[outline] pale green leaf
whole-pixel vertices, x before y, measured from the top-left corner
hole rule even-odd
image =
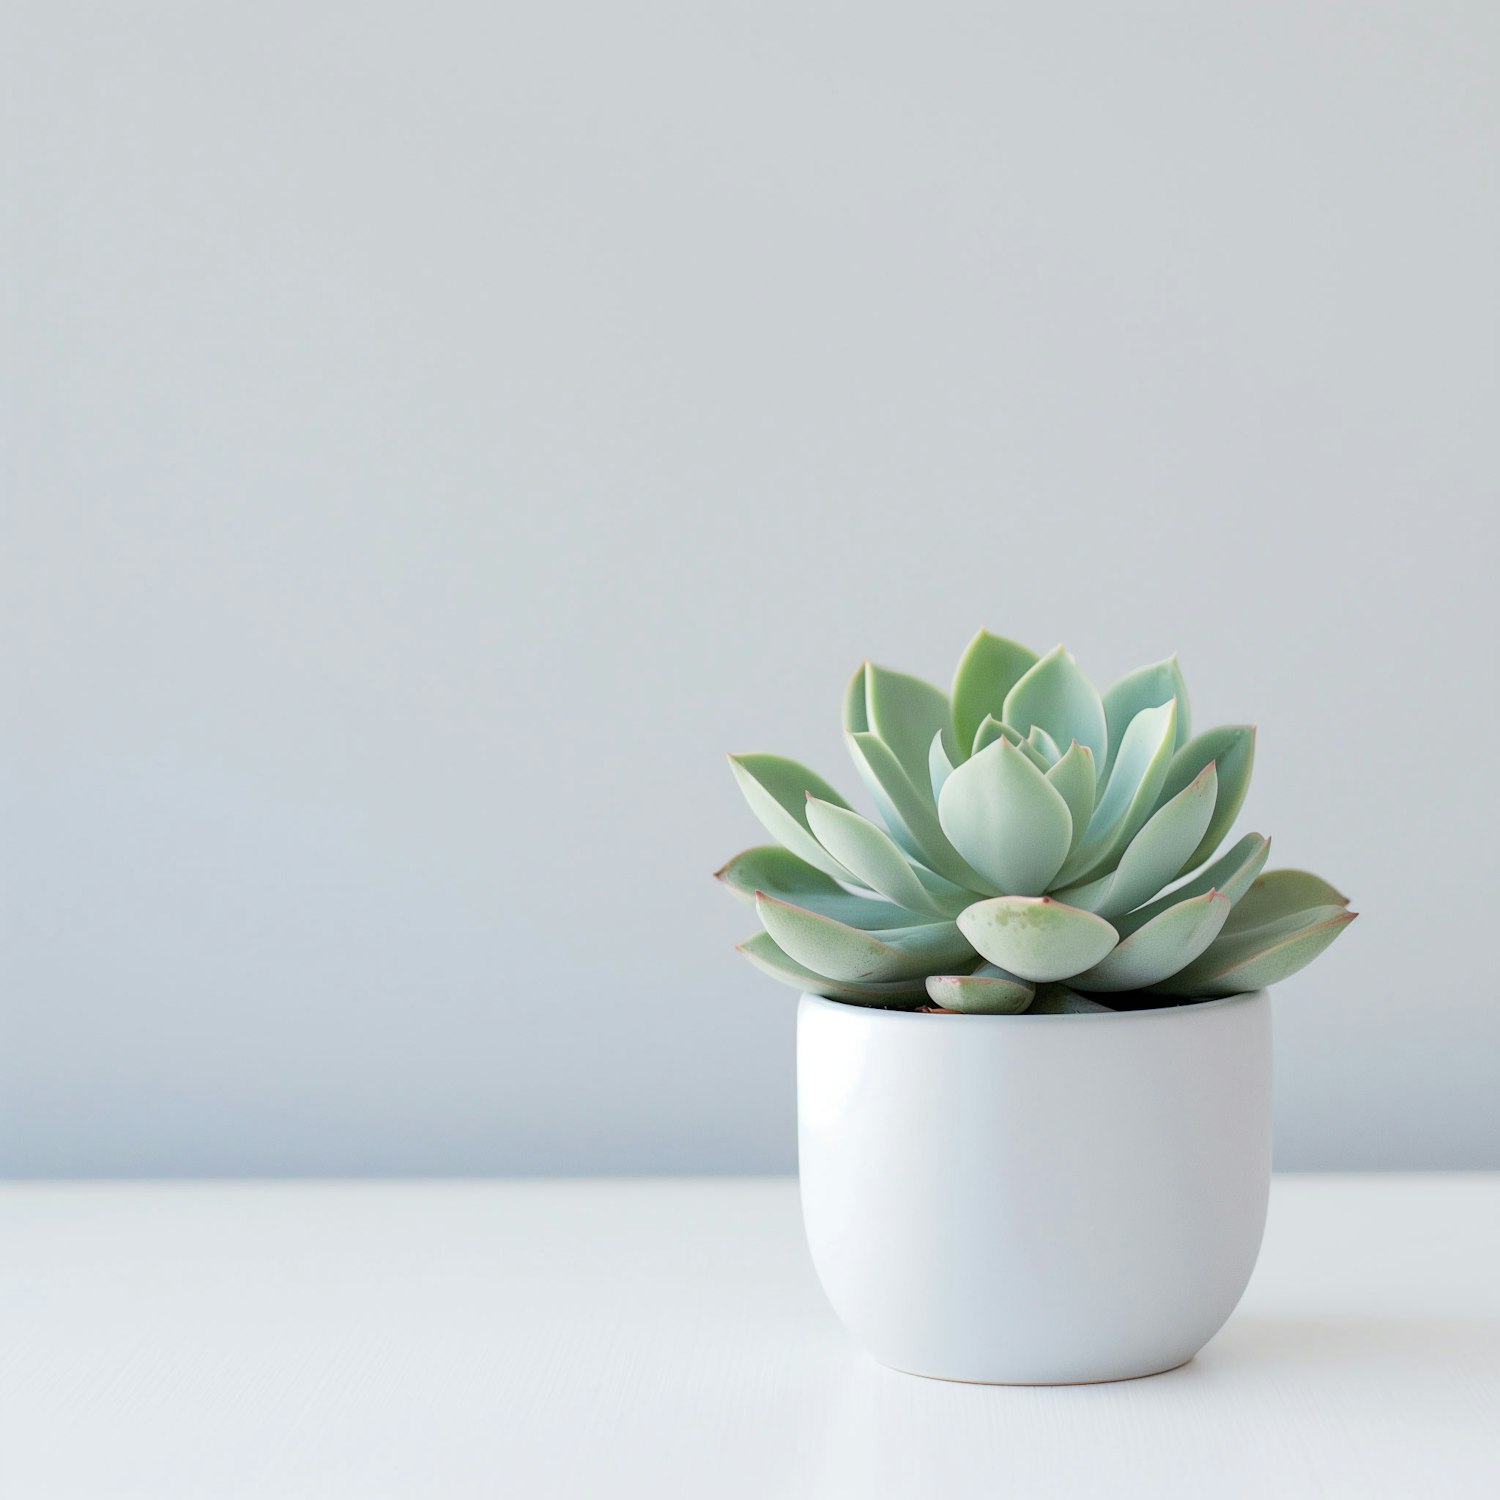
[[[886,833],[854,811],[813,798],[808,800],[807,815],[811,830],[829,854],[860,883],[900,906],[929,915],[952,916],[958,907],[945,912],[919,880],[906,855]]]
[[[843,728],[850,733],[862,733],[870,730],[866,705],[867,699],[867,678],[870,662],[864,661],[850,680],[845,691],[843,707]]]
[[[1158,794],[1158,805],[1167,801],[1198,776],[1209,762],[1215,762],[1218,781],[1218,796],[1213,816],[1203,838],[1184,864],[1181,874],[1195,867],[1211,856],[1231,828],[1245,801],[1253,769],[1255,730],[1253,726],[1222,726],[1197,735],[1175,753]]]
[[[1041,749],[1029,737],[1013,743],[1013,747],[1042,774],[1050,769],[1051,763]]]
[[[934,801],[940,797],[942,787],[954,768],[944,745],[943,737],[940,733],[934,735],[929,751],[929,778]]]
[[[1237,932],[1320,906],[1347,906],[1348,899],[1322,878],[1309,872],[1290,869],[1280,869],[1267,872],[1256,879],[1236,907],[1226,927],[1226,933]]]
[[[926,792],[918,792],[887,746],[874,734],[853,734],[846,736],[852,757],[895,842],[914,858],[953,883],[970,890],[987,891],[992,887],[963,861],[943,834],[936,810]]]
[[[1072,826],[1069,854],[1077,846],[1086,831],[1094,810],[1097,787],[1093,757],[1088,748],[1074,741],[1058,762],[1046,772],[1047,779],[1062,796],[1069,809]]]
[[[935,686],[912,675],[896,672],[871,663],[866,665],[866,710],[869,727],[889,748],[915,787],[929,787],[928,752],[935,734],[951,740],[951,711],[947,695]],[[951,744],[947,746],[951,760],[954,754]]]
[[[1297,972],[1326,949],[1357,914],[1335,903],[1288,915],[1241,932],[1221,935],[1197,960],[1157,988],[1166,993],[1221,997],[1264,988]]]
[[[1007,894],[1041,895],[1066,857],[1073,829],[1066,801],[1041,772],[1007,741],[1003,739],[956,768],[944,786],[939,805],[939,820],[948,840],[969,865]]]
[[[1192,879],[1156,900],[1114,920],[1123,936],[1133,932],[1168,908],[1182,901],[1216,889],[1227,897],[1232,905],[1240,901],[1265,864],[1270,850],[1270,840],[1254,832],[1246,835],[1221,857]]]
[[[1091,749],[1097,767],[1104,766],[1108,740],[1104,710],[1097,691],[1071,655],[1060,645],[1029,668],[1006,696],[1001,719],[1026,735],[1034,725],[1040,725],[1060,747],[1075,740]]]
[[[974,756],[1001,738],[1009,740],[1012,744],[1019,745],[1024,737],[1011,726],[1005,724],[991,716],[987,716],[981,723],[977,730],[969,753]]]
[[[1117,932],[1108,922],[1094,914],[1060,904],[1048,897],[1003,896],[973,904],[958,916],[959,929],[983,958],[1024,979],[1046,981],[1066,979],[1098,963],[1117,943]]]
[[[868,932],[761,894],[755,903],[763,924],[781,950],[816,973],[838,980],[861,983],[885,983],[945,970],[972,956],[954,923],[942,922],[875,933]]]
[[[1063,753],[1054,739],[1039,725],[1033,725],[1026,742],[1035,749],[1042,758],[1044,770],[1049,769],[1059,761]]]
[[[958,665],[952,691],[952,713],[959,755],[965,755],[973,745],[981,724],[988,717],[1001,719],[1007,694],[1024,673],[1037,661],[1036,653],[1024,646],[982,630],[970,643]]]
[[[782,951],[767,932],[758,932],[737,948],[758,969],[780,982],[800,991],[860,1005],[897,1009],[914,1010],[924,1003],[927,994],[919,981],[909,980],[883,985],[862,985],[833,980],[807,969]]]
[[[1182,747],[1191,736],[1191,718],[1186,685],[1175,654],[1166,660],[1137,668],[1118,681],[1102,695],[1111,752],[1111,763],[1128,726],[1142,709],[1162,706],[1175,697],[1178,705],[1174,750]]]
[[[831,878],[777,844],[745,849],[715,874],[737,899],[753,907],[757,893],[764,893],[850,925],[867,930],[904,927],[923,920],[927,907],[916,913],[886,901],[849,893]]]
[[[839,793],[816,773],[791,759],[771,754],[730,755],[731,769],[749,806],[772,837],[808,863],[837,878],[844,873],[819,844],[806,823],[806,802],[809,793],[837,806],[849,806]]]
[[[933,1004],[947,1010],[973,1014],[1013,1014],[1025,1010],[1032,1000],[1034,989],[1032,985],[987,962],[968,975],[933,975],[926,979],[927,993]]]
[[[1183,859],[1197,844],[1213,813],[1217,791],[1215,772],[1211,763],[1192,783],[1155,812],[1132,839],[1112,872],[1086,885],[1055,891],[1059,900],[1091,910],[1112,920],[1152,897],[1179,874]]]
[[[1176,701],[1140,712],[1127,728],[1117,758],[1102,791],[1088,829],[1060,873],[1060,884],[1083,883],[1113,867],[1129,842],[1159,804],[1159,793],[1171,762],[1175,730]]]
[[[1002,739],[1021,751],[1030,762],[1045,773],[1050,767],[1050,763],[1044,754],[1026,737],[1009,725],[988,717],[981,725],[976,735],[971,755],[977,755],[984,749]]]
[[[1071,983],[1080,990],[1110,992],[1154,987],[1189,964],[1211,945],[1222,929],[1232,907],[1223,893],[1212,892],[1177,903],[1124,939],[1099,963],[1072,978]]]

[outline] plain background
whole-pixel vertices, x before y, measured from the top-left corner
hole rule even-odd
[[[1073,650],[1099,679],[1178,649],[1201,722],[1259,722],[1260,761],[1244,824],[1275,835],[1273,862],[1314,867],[1352,894],[1363,919],[1277,998],[1279,1164],[1291,1168],[1500,1167],[1495,640],[1500,312],[1500,22],[1492,5],[500,4],[31,4],[4,7],[3,899],[0,1174],[782,1171],[793,1166],[792,997],[731,952],[754,925],[708,875],[760,835],[721,759],[726,749],[781,749],[853,788],[836,721],[843,682],[864,655],[942,680],[978,626]]]

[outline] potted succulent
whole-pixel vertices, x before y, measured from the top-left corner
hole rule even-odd
[[[717,876],[757,912],[763,928],[740,949],[761,970],[803,992],[798,1019],[799,1160],[804,1218],[813,1261],[836,1313],[883,1363],[927,1376],[995,1383],[1071,1383],[1133,1378],[1184,1364],[1218,1330],[1238,1302],[1259,1254],[1270,1166],[1270,1015],[1266,987],[1308,964],[1354,917],[1344,896],[1314,874],[1265,868],[1270,840],[1250,832],[1218,855],[1249,788],[1255,733],[1246,725],[1192,732],[1187,692],[1175,658],[1135,670],[1101,695],[1062,647],[1046,655],[982,631],[960,661],[951,691],[865,662],[843,702],[847,744],[881,821],[864,818],[811,769],[773,754],[731,756],[740,789],[776,843],[741,852]]]

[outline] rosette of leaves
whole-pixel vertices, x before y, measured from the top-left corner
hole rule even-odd
[[[813,770],[775,754],[730,756],[739,788],[775,843],[746,849],[717,873],[733,894],[756,909],[764,929],[740,947],[754,965],[795,988],[855,1004],[998,1014],[1133,1008],[1226,996],[1264,987],[1297,971],[1324,950],[1354,917],[1344,896],[1315,874],[1265,868],[1271,841],[1253,832],[1218,853],[1246,798],[1254,755],[1255,729],[1235,724],[1193,734],[1187,690],[1175,657],[1131,672],[1101,694],[1062,646],[1041,657],[1016,642],[981,631],[962,656],[949,694],[918,678],[865,662],[849,684],[842,711],[847,745],[880,819],[863,816]]]

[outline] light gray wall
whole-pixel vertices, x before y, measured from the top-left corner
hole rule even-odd
[[[0,1173],[20,1174],[776,1171],[792,1166],[792,999],[731,953],[750,925],[708,873],[759,835],[721,760],[726,749],[780,748],[852,784],[836,727],[841,685],[863,655],[943,678],[977,626],[1072,647],[1099,677],[1179,649],[1204,722],[1259,721],[1260,763],[1245,822],[1353,893],[1363,921],[1277,998],[1279,1159],[1288,1167],[1500,1166],[1496,936],[1496,413],[1500,408],[1500,22],[1488,4],[1333,5],[299,4],[43,4],[5,8],[4,958]]]

